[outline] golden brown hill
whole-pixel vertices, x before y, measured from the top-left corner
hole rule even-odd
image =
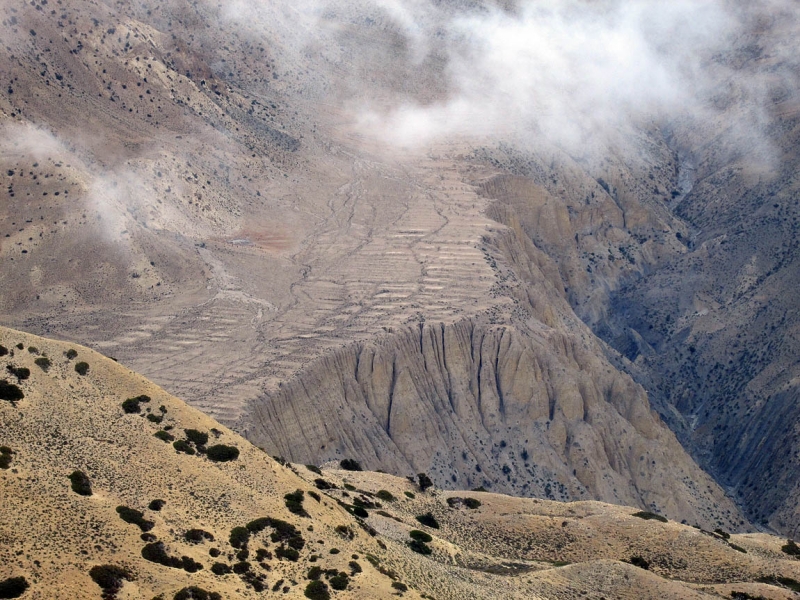
[[[104,592],[94,580],[106,583],[105,598],[199,598],[198,588],[223,598],[313,597],[314,585],[336,598],[666,598],[761,597],[773,599],[795,597],[790,589],[800,578],[800,562],[781,551],[783,540],[765,535],[714,533],[670,522],[636,517],[634,509],[594,502],[562,503],[476,492],[422,491],[417,484],[386,474],[310,468],[275,460],[234,433],[124,367],[85,348],[1,328],[0,343],[8,352],[0,358],[5,384],[0,405],[0,444],[4,458],[0,472],[0,589],[6,598],[100,598]],[[222,445],[239,450],[227,455],[214,447]],[[25,397],[14,399],[12,389],[19,389]]]

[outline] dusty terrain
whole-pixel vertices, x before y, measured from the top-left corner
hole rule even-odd
[[[347,104],[364,95],[377,104],[410,98],[424,105],[447,96],[445,37],[437,37],[420,63],[401,28],[371,3],[332,3],[319,22],[309,23],[278,2],[236,15],[213,3],[120,4],[74,0],[58,5],[41,1],[18,6],[2,2],[0,137],[0,319],[6,325],[87,345],[133,369],[269,451],[303,463],[351,458],[398,475],[428,471],[440,487],[484,486],[493,491],[566,500],[593,499],[638,506],[711,529],[745,530],[751,521],[791,533],[798,523],[793,289],[797,104],[793,79],[779,76],[793,54],[773,41],[795,39],[791,15],[757,20],[730,56],[713,57],[743,76],[777,73],[766,89],[765,134],[775,143],[777,167],[758,167],[731,131],[752,101],[733,87],[713,100],[723,108],[699,129],[692,123],[644,124],[626,148],[587,157],[510,132],[439,139],[411,148],[366,135]],[[442,11],[481,11],[481,2],[450,2]]]
[[[5,381],[22,389],[24,399],[0,402],[0,443],[13,458],[0,473],[3,504],[0,520],[0,583],[22,576],[29,585],[23,598],[100,598],[102,591],[89,574],[94,566],[110,565],[126,570],[108,597],[171,599],[184,588],[194,586],[230,599],[281,595],[303,598],[313,567],[347,573],[345,590],[332,589],[332,574],[317,574],[333,598],[690,598],[730,598],[733,591],[776,600],[797,597],[787,586],[800,586],[800,562],[782,551],[785,540],[763,534],[734,535],[633,516],[637,509],[594,502],[564,503],[466,491],[421,490],[417,483],[386,474],[311,468],[274,459],[236,434],[126,368],[82,346],[58,342],[2,328],[0,344],[11,352],[0,358],[1,367],[31,370],[20,381],[10,372]],[[153,435],[164,430],[179,441],[189,437],[187,430],[209,435],[205,453],[187,454]],[[165,566],[144,558],[143,548],[162,542],[168,556],[180,557],[191,569]],[[424,530],[430,537],[428,555],[416,553],[409,546],[411,530]],[[228,463],[209,460],[215,443],[236,447],[240,454]],[[90,481],[91,496],[73,492],[69,476],[79,469]],[[291,512],[283,496],[301,489],[306,516]],[[293,542],[270,539],[277,522],[294,525]],[[233,528],[249,525],[251,532],[243,555],[241,542],[230,543]],[[144,396],[136,412],[125,412],[124,400]],[[421,525],[415,517],[431,512],[439,527]],[[139,511],[138,519],[122,520],[119,506]],[[300,547],[295,561],[278,553],[293,544]],[[256,519],[264,517],[272,523],[259,530]],[[83,361],[89,366],[82,376],[74,368]],[[45,371],[36,360],[48,357],[51,364]],[[355,517],[353,506],[361,506],[366,517]],[[235,572],[216,574],[221,566],[233,567]]]

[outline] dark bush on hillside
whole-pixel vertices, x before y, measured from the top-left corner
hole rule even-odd
[[[17,378],[18,382],[29,379],[30,375],[30,370],[25,367],[16,367],[12,365],[7,365],[7,370],[13,375]]]
[[[89,367],[88,363],[82,361],[77,363],[76,363],[74,368],[77,373],[82,376],[84,376],[88,373],[89,369]]]
[[[186,587],[177,592],[173,598],[173,600],[222,600],[222,596],[218,593],[214,592],[209,592],[196,586],[189,586],[191,587]]]
[[[322,471],[316,466],[312,464],[307,464],[309,465],[305,465],[308,470],[316,474],[321,475],[322,475]]]
[[[17,345],[16,343],[16,348],[20,350],[23,350],[24,348],[24,344],[22,343],[18,343]]]
[[[182,569],[190,573],[194,573],[203,568],[202,564],[196,562],[192,559],[186,556],[179,558],[168,555],[162,541],[145,544],[141,552],[142,557],[149,561],[169,567],[178,569]]]
[[[356,460],[352,459],[344,459],[340,462],[340,466],[343,470],[352,471],[362,471],[362,467]]]
[[[290,547],[286,547],[280,544],[275,550],[276,557],[279,559],[286,559],[293,562],[297,562],[299,558],[299,553],[297,549]]]
[[[144,513],[126,506],[117,506],[116,511],[122,520],[127,523],[136,525],[144,532],[152,530],[155,524],[151,521],[144,519]]]
[[[44,371],[47,372],[49,368],[50,368],[52,364],[50,359],[46,357],[39,357],[35,359],[34,363],[38,366]]]
[[[303,506],[304,496],[304,492],[298,489],[295,492],[289,493],[284,496],[286,508],[292,513],[305,517],[309,517],[309,515]]]
[[[412,492],[408,491],[404,491],[404,495],[405,495],[410,499],[415,499],[415,494]]]
[[[410,530],[409,535],[412,539],[427,543],[427,542],[431,542],[433,538],[427,533],[423,531],[417,530]]]
[[[321,496],[317,493],[313,491],[308,491],[309,496],[313,498],[317,503],[321,502]]]
[[[97,565],[90,569],[89,574],[92,579],[103,591],[102,598],[107,599],[114,598],[116,594],[122,587],[124,581],[132,581],[133,579],[131,574],[127,569],[113,565]]]
[[[156,424],[160,424],[163,420],[163,416],[161,416],[150,413],[151,414],[147,414],[147,420],[151,422]]]
[[[29,584],[25,578],[25,577],[20,576],[10,578],[0,581],[0,599],[9,599],[18,598],[22,596],[28,588]]]
[[[368,517],[369,515],[366,509],[361,506],[352,506],[347,509],[355,516],[363,519]]]
[[[213,542],[215,537],[210,533],[204,530],[198,528],[194,528],[185,532],[184,537],[188,542],[197,544],[202,543],[207,540]]]
[[[229,542],[232,547],[240,549],[245,548],[249,540],[250,532],[246,527],[234,527],[231,531],[229,538]]]
[[[206,456],[211,460],[215,462],[226,462],[236,460],[239,455],[239,451],[236,447],[219,444],[208,447],[206,451]]]
[[[334,489],[337,487],[332,484],[321,478],[318,478],[313,481],[316,487],[321,490],[327,490]]]
[[[154,511],[160,511],[166,503],[166,501],[159,499],[154,499],[148,504],[148,509]]]
[[[800,557],[800,547],[793,540],[789,539],[786,544],[782,546],[782,551],[788,555],[798,557]]]
[[[13,405],[17,401],[24,399],[24,394],[18,386],[10,383],[6,380],[0,380],[0,400],[10,401]]]
[[[331,596],[327,585],[323,582],[319,580],[311,580],[305,588],[304,595],[311,600],[329,600]]]
[[[72,491],[83,496],[91,496],[92,494],[91,483],[87,475],[83,472],[79,470],[75,470],[69,477],[71,484]]]
[[[391,502],[395,501],[395,497],[389,491],[385,490],[380,490],[376,493],[376,497],[382,501]]]
[[[29,346],[28,348],[28,352],[32,354],[38,354],[39,352],[38,348],[34,346]]]
[[[746,592],[732,591],[731,594],[731,598],[734,600],[769,600],[763,596],[755,596],[750,594]]]
[[[67,359],[72,360],[78,356],[78,352],[74,349],[70,349],[65,352],[65,357],[66,355]]]
[[[232,571],[237,574],[241,574],[245,573],[249,571],[251,567],[250,563],[242,561],[237,563],[232,566]]]
[[[392,588],[396,589],[402,592],[404,592],[408,590],[408,586],[405,584],[400,582],[394,581],[392,584]]]
[[[762,576],[757,579],[758,582],[778,586],[783,586],[796,592],[800,592],[800,583],[792,578],[777,576]]]
[[[185,453],[189,455],[193,455],[196,453],[194,448],[185,440],[177,440],[173,442],[173,446],[178,453]]]
[[[640,556],[636,555],[631,557],[630,564],[636,566],[645,570],[649,570],[650,562]]]
[[[0,346],[0,357],[5,356],[9,354],[9,351],[5,346],[1,345]]]
[[[429,512],[422,515],[419,515],[414,518],[423,525],[436,529],[439,529],[439,523],[432,514]]]
[[[13,451],[10,447],[6,446],[0,446],[0,469],[4,469],[4,470],[9,468],[13,459]]]
[[[186,429],[185,433],[187,440],[197,446],[205,446],[209,440],[208,434],[194,429]]]
[[[417,539],[407,542],[410,549],[415,552],[424,555],[429,555],[432,553],[432,549],[425,543]]]
[[[153,434],[155,435],[153,436],[167,443],[171,442],[175,440],[174,436],[164,430],[160,430]]]
[[[227,565],[223,563],[218,562],[211,565],[211,572],[218,576],[229,574],[232,572],[231,568]]]
[[[647,511],[640,511],[633,514],[633,516],[646,520],[656,520],[664,523],[668,522],[668,519],[658,514]]]
[[[469,509],[473,509],[473,510],[478,508],[481,506],[481,502],[478,500],[474,498],[465,498],[464,501],[465,506]]]
[[[349,562],[349,566],[351,570],[351,574],[354,575],[363,572],[363,570],[359,563],[353,560]]]
[[[140,403],[144,402],[146,403],[151,401],[150,397],[146,395],[139,395],[141,396],[132,397],[125,400],[121,405],[125,413],[130,414],[140,413],[141,411]]]
[[[429,478],[427,474],[423,473],[418,473],[417,478],[420,490],[424,492],[425,491],[433,486],[433,481]]]
[[[340,591],[348,588],[349,582],[349,576],[343,572],[339,572],[338,574],[330,578],[329,582],[332,589]]]

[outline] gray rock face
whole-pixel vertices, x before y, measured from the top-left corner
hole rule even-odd
[[[580,337],[553,330],[521,331],[512,326],[495,326],[467,320],[451,325],[418,325],[371,343],[353,345],[322,358],[277,393],[253,403],[248,437],[255,443],[296,462],[320,462],[347,457],[359,459],[366,468],[412,474],[425,470],[441,487],[461,489],[483,486],[491,490],[561,499],[595,498],[653,509],[678,519],[710,525],[719,522],[736,529],[741,523],[734,506],[688,456],[649,406],[642,388],[600,360]]]

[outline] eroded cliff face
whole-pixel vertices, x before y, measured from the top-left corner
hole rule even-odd
[[[424,470],[442,487],[462,489],[480,486],[509,493],[563,499],[595,498],[649,508],[692,523],[725,525],[736,529],[743,523],[733,505],[707,475],[698,468],[650,408],[643,389],[599,358],[582,336],[549,328],[484,324],[469,319],[452,325],[417,325],[370,343],[354,344],[320,359],[278,392],[253,404],[248,437],[255,443],[296,462],[317,462],[354,456],[367,468],[412,474]]]

